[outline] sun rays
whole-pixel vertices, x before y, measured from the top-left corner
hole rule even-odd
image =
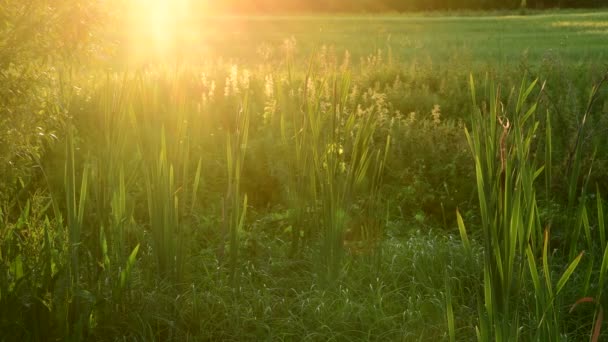
[[[129,34],[129,56],[132,61],[145,61],[163,59],[176,53],[183,44],[185,38],[189,36],[188,29],[192,12],[190,0],[132,0],[128,9],[128,19],[126,23],[126,29]]]

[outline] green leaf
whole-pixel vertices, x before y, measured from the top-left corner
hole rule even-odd
[[[541,175],[545,168],[545,166],[541,166],[534,174],[533,178],[535,181],[537,177]]]
[[[452,342],[456,341],[455,334],[455,324],[453,308],[451,290],[450,286],[449,279],[446,272],[445,278],[446,294],[446,311],[447,321],[449,336],[449,341]]]
[[[538,81],[538,78],[532,82],[525,92],[523,98],[524,100],[527,99],[527,98],[536,85]]]
[[[603,260],[600,269],[599,285],[600,293],[604,287],[605,277],[607,276],[608,272],[608,245],[604,250]]]
[[[606,248],[606,230],[603,211],[603,202],[601,196],[600,190],[599,189],[599,185],[596,184],[597,211],[598,219],[598,227],[600,238],[601,248],[604,249]]]
[[[11,264],[11,272],[13,275],[16,281],[17,281],[24,277],[23,264],[23,262],[21,254],[20,254],[15,257],[15,258]]]
[[[586,206],[583,204],[582,213],[582,222],[588,246],[592,247],[591,246],[592,244],[591,229],[587,212]]]
[[[128,258],[125,269],[121,271],[120,280],[120,287],[124,289],[128,280],[129,280],[131,273],[133,267],[136,261],[136,257],[140,246],[139,243],[133,250]]]
[[[542,257],[543,270],[545,279],[546,286],[550,297],[553,297],[553,293],[552,288],[550,270],[549,272],[548,254],[547,252],[548,248],[548,244],[549,234],[547,229],[545,229],[544,235],[544,239]]]
[[[103,264],[104,269],[108,269],[110,262],[108,255],[108,248],[107,241],[104,230],[103,225],[100,229],[100,240],[102,255],[103,261],[102,266]]]
[[[585,252],[581,252],[573,261],[568,267],[557,283],[557,286],[556,295],[558,294],[569,279],[572,274],[578,265],[581,259]]]
[[[80,191],[79,203],[78,204],[77,224],[81,226],[83,222],[84,216],[85,205],[87,196],[88,181],[88,177],[89,169],[88,165],[85,165],[85,167],[83,171],[82,179]]]
[[[470,256],[471,253],[471,248],[470,244],[464,223],[460,213],[458,209],[457,210],[457,221],[460,234],[463,245],[466,251]]]
[[[532,105],[525,114],[522,120],[522,122],[523,122],[527,121],[532,114],[536,111],[538,103],[536,103]]]
[[[476,106],[477,101],[476,100],[476,93],[474,80],[472,72],[469,76],[469,84],[471,93],[471,97],[473,105]]]
[[[238,225],[237,232],[241,233],[242,231],[243,233],[243,227],[244,227],[247,209],[247,205],[248,201],[247,196],[245,193],[243,200],[243,207],[240,217],[238,221]]]
[[[526,250],[526,254],[530,273],[534,287],[535,291],[535,296],[537,299],[541,298],[542,291],[541,286],[540,280],[536,263],[534,255],[530,246],[528,246]]]
[[[197,198],[197,194],[199,189],[201,172],[202,166],[202,158],[199,158],[195,175],[192,191],[192,204],[191,202],[192,208],[192,212],[194,212],[194,209],[196,205]]]
[[[550,195],[550,191],[552,180],[552,143],[551,118],[548,110],[547,112],[546,123],[545,153],[545,170],[546,168],[545,177],[545,190],[548,197]]]

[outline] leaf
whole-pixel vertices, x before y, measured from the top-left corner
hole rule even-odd
[[[245,193],[243,200],[243,209],[240,216],[238,223],[237,232],[239,232],[239,233],[243,232],[243,227],[244,227],[247,209],[247,205],[248,201],[247,196]]]
[[[20,254],[16,256],[11,265],[11,272],[13,275],[16,281],[20,280],[24,275],[23,266],[23,262],[21,254]]]
[[[593,327],[591,339],[592,342],[596,342],[600,340],[599,339],[601,331],[601,327],[603,322],[603,307],[600,305],[598,313],[595,321]],[[576,301],[572,306],[569,311],[571,314],[577,306],[582,303],[598,303],[595,299],[591,297],[583,297]]]
[[[608,272],[608,246],[607,246],[604,251],[603,260],[600,269],[599,287],[600,291],[604,288],[604,283],[606,275]]]
[[[449,337],[450,342],[455,342],[455,324],[453,308],[452,300],[451,287],[450,289],[449,279],[446,272],[445,278],[446,294],[446,312]]]
[[[138,244],[134,249],[128,258],[127,269],[131,270],[134,264],[135,264],[136,258],[140,245]]]
[[[105,232],[103,226],[100,229],[100,240],[102,255],[103,261],[102,265],[104,269],[105,269],[109,268],[110,260],[109,261],[108,251],[107,238],[106,240]]]
[[[602,249],[606,248],[606,231],[603,210],[603,202],[601,196],[600,190],[599,189],[599,185],[596,184],[597,209],[598,221],[598,227],[600,238],[601,247]]]
[[[78,225],[81,226],[83,222],[84,216],[85,205],[87,197],[88,179],[89,168],[86,164],[83,172],[78,205],[77,222]]]
[[[550,193],[550,189],[552,181],[552,143],[551,118],[548,110],[547,112],[546,123],[545,154],[545,170],[546,168],[545,177],[545,190],[548,196]]]
[[[535,291],[535,296],[538,298],[542,297],[541,296],[541,288],[539,276],[538,271],[533,253],[530,246],[528,246],[526,250],[527,259],[530,272]]]
[[[598,315],[594,325],[594,328],[592,336],[592,342],[596,342],[599,341],[600,334],[601,332],[601,328],[603,321],[603,309],[604,308],[600,307]]]
[[[457,221],[460,234],[463,244],[464,247],[467,253],[471,254],[471,248],[470,244],[466,230],[463,220],[460,214],[458,208],[457,211]]]
[[[191,202],[192,208],[192,212],[194,212],[194,209],[196,205],[197,197],[198,189],[199,191],[201,173],[202,163],[202,158],[199,158],[196,171],[192,189],[192,204]]]
[[[587,210],[585,205],[583,203],[582,212],[582,220],[585,236],[589,247],[590,246],[592,245],[591,229],[588,216]]]
[[[550,297],[553,297],[553,293],[551,283],[549,268],[547,251],[548,249],[548,240],[549,236],[548,231],[546,228],[544,234],[544,239],[542,257],[543,270],[545,279],[545,281],[547,288]]]
[[[531,83],[525,92],[523,96],[524,101],[527,98],[536,85],[538,81],[538,78],[531,82]]]
[[[576,301],[571,307],[569,311],[569,313],[572,313],[573,311],[579,304],[584,303],[595,303],[595,299],[591,297],[583,297]]]
[[[527,121],[532,114],[536,111],[537,107],[538,104],[536,102],[535,104],[531,106],[524,116],[522,122],[523,122]]]
[[[545,168],[545,166],[541,166],[534,174],[533,178],[535,181],[537,177],[541,175]]]
[[[130,255],[127,261],[125,269],[121,271],[120,280],[120,286],[121,288],[125,288],[127,281],[129,280],[132,269],[136,261],[136,257],[140,246],[139,243],[133,250]]]
[[[475,84],[472,72],[469,76],[469,82],[471,94],[471,97],[473,105],[475,106],[477,102],[476,101],[476,95]]]
[[[582,251],[568,267],[558,282],[557,285],[556,295],[559,293],[570,277],[578,265],[581,259],[584,254]]]

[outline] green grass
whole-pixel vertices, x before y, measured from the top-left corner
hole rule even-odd
[[[33,88],[53,95],[44,110],[64,114],[47,126],[56,130],[50,142],[4,137],[32,154],[6,155],[15,171],[0,181],[7,192],[0,200],[0,341],[59,339],[82,340],[406,340],[554,341],[605,338],[607,329],[599,329],[607,306],[605,290],[608,251],[604,213],[608,194],[606,116],[608,94],[601,84],[603,33],[588,33],[589,22],[608,23],[608,13],[554,12],[523,16],[348,16],[215,18],[206,22],[199,44],[179,61],[111,70],[96,60],[71,70],[48,70],[48,79],[61,79],[61,87],[43,82]],[[27,116],[39,99],[24,97],[27,105],[10,109]],[[0,121],[9,132],[17,130],[19,121]],[[344,50],[351,51],[350,63],[343,62]],[[42,119],[36,134],[47,132]],[[559,21],[577,24],[551,26]],[[264,58],[257,51],[272,51]]]
[[[196,62],[205,61],[220,56],[228,60],[235,59],[240,63],[250,64],[268,59],[281,58],[281,46],[285,40],[295,39],[297,56],[307,58],[314,50],[320,51],[323,46],[333,50],[340,59],[347,49],[355,62],[377,50],[390,51],[393,57],[401,60],[422,62],[431,61],[441,67],[449,63],[483,65],[499,68],[526,60],[535,64],[546,58],[558,58],[567,63],[581,63],[600,62],[607,55],[603,43],[608,33],[608,12],[572,12],[563,11],[522,16],[517,15],[447,16],[394,15],[374,15],[354,16],[350,15],[324,16],[303,15],[278,17],[272,16],[204,17],[193,19],[194,23],[184,24],[180,29],[190,34],[182,35],[187,42],[177,53],[183,60]]]

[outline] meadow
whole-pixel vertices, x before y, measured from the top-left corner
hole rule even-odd
[[[242,64],[255,64],[283,56],[271,51],[289,39],[294,39],[298,45],[297,56],[305,60],[323,46],[334,48],[339,57],[347,50],[355,62],[380,50],[390,53],[401,62],[431,62],[444,67],[458,61],[495,68],[527,61],[536,63],[546,58],[558,58],[567,63],[601,63],[606,53],[604,41],[608,30],[606,23],[608,15],[605,11],[589,12],[540,11],[524,16],[505,11],[493,13],[447,13],[352,15],[248,16],[218,16],[197,18],[195,22],[181,22],[171,33],[181,44],[172,52],[187,61],[199,63],[207,58],[221,57]],[[147,32],[139,32],[131,35],[133,42],[122,51],[128,57],[130,48],[139,44],[154,45],[152,36]],[[126,30],[122,29],[111,36],[123,41]]]
[[[94,31],[99,40],[82,45],[41,35],[43,44],[18,38],[22,31],[5,29],[0,45],[0,99],[0,341],[32,340],[252,341],[263,340],[314,341],[471,341],[600,341],[608,337],[604,310],[608,308],[608,230],[604,217],[608,195],[608,67],[607,63],[608,11],[529,11],[524,17],[517,12],[475,13],[197,17],[170,25],[162,32],[146,30],[140,17],[134,30],[124,18]],[[40,60],[38,50],[59,43],[53,56]]]

